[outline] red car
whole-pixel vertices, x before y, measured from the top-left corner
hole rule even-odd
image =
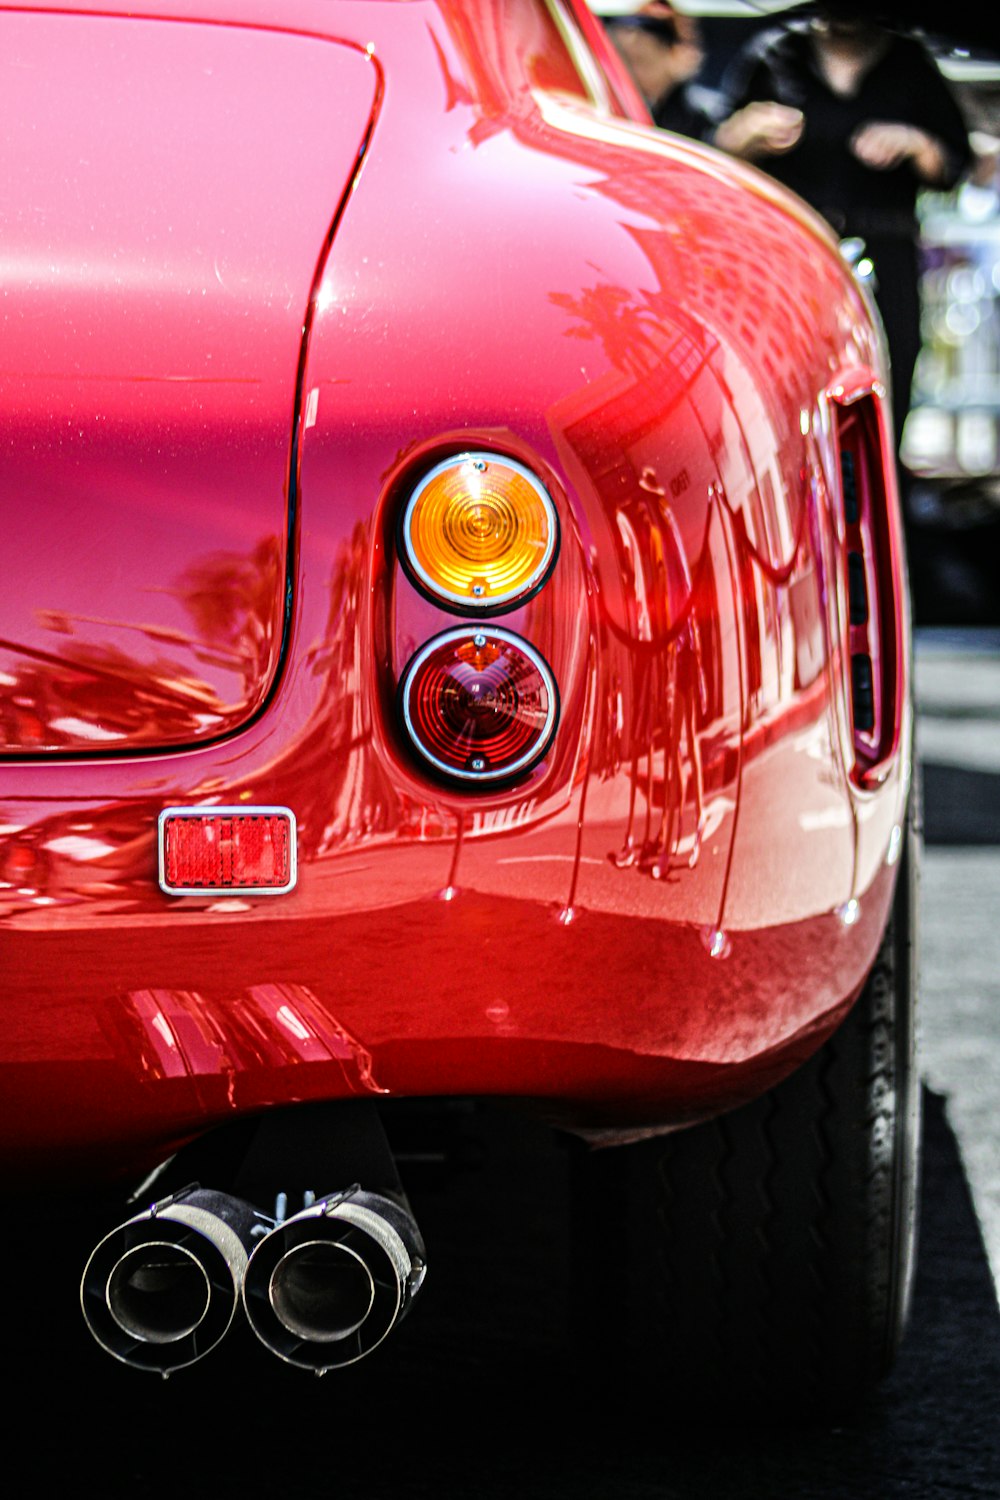
[[[119,1361],[166,1373],[207,1354],[239,1315],[288,1363],[321,1372],[367,1355],[406,1313],[426,1273],[426,1249],[387,1142],[412,1102],[510,1100],[579,1140],[580,1243],[611,1338],[666,1388],[816,1404],[849,1396],[887,1368],[905,1317],[912,1254],[917,1137],[912,1032],[914,819],[907,602],[883,347],[869,296],[820,219],[761,174],[655,130],[583,0],[31,0],[3,8],[4,587],[0,596],[0,938],[4,979],[0,1071],[7,1183],[128,1185],[134,1201],[93,1248],[82,1279],[82,1310],[97,1340]]]

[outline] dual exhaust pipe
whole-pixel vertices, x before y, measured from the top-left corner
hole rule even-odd
[[[107,1352],[127,1365],[167,1375],[202,1358],[225,1337],[241,1305],[256,1336],[284,1362],[321,1374],[362,1359],[381,1343],[404,1316],[422,1284],[426,1272],[424,1245],[411,1213],[390,1198],[354,1186],[309,1203],[294,1216],[273,1221],[237,1197],[194,1186],[158,1203],[115,1229],[97,1245],[86,1266],[81,1285],[81,1306],[92,1335]]]

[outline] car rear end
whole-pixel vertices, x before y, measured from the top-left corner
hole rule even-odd
[[[593,1138],[618,1139],[706,1119],[764,1092],[820,1046],[862,990],[880,948],[893,893],[906,794],[905,632],[848,622],[849,549],[874,536],[867,577],[889,597],[877,620],[896,622],[902,596],[896,532],[844,521],[838,432],[860,431],[873,478],[886,471],[879,343],[863,298],[817,220],[756,174],[627,121],[628,87],[598,66],[584,12],[567,6],[306,1],[276,8],[220,2],[163,21],[152,6],[0,11],[4,48],[20,81],[5,97],[10,184],[5,486],[10,575],[0,606],[3,811],[0,844],[5,1170],[24,1179],[133,1178],[210,1131],[262,1131],[224,1200],[163,1177],[159,1197],[97,1246],[83,1291],[92,1331],[119,1359],[165,1372],[202,1355],[241,1303],[263,1340],[291,1363],[321,1369],[362,1357],[405,1311],[422,1281],[425,1251],[376,1121],[397,1102],[502,1097]],[[859,760],[852,657],[868,651],[880,733]],[[274,1188],[297,1199],[287,1230]]]

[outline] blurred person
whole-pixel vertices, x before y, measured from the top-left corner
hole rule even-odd
[[[860,237],[875,266],[876,298],[883,316],[892,364],[892,402],[897,444],[909,406],[912,378],[921,343],[917,197],[922,188],[950,191],[972,162],[966,124],[944,78],[923,43],[871,20],[871,7],[858,0],[823,0],[797,19],[755,36],[737,55],[722,83],[732,111],[713,134],[716,147],[758,164],[817,208],[841,237]]]
[[[697,139],[705,139],[711,135],[724,113],[722,97],[714,91],[701,87],[693,82],[705,59],[698,21],[660,0],[629,16],[604,16],[604,25],[649,108],[654,122],[658,127]]]

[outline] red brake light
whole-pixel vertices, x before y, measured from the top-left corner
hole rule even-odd
[[[519,774],[538,763],[552,740],[558,713],[558,696],[552,672],[538,652],[522,639],[495,627],[477,629],[457,628],[435,638],[418,651],[406,668],[400,688],[401,711],[406,728],[419,754],[437,770],[465,782],[492,782]]]
[[[166,809],[159,817],[159,869],[161,889],[173,895],[225,893],[238,891],[249,894],[281,894],[293,888],[296,878],[296,845],[294,813],[284,808],[235,808],[191,809]]]

